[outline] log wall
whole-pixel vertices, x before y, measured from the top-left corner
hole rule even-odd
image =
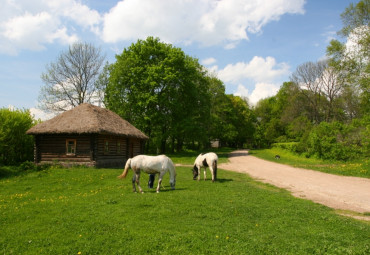
[[[130,157],[138,155],[143,153],[143,141],[137,139],[119,136],[95,134],[81,135],[75,134],[77,135],[37,135],[35,138],[35,148],[34,153],[35,159],[35,163],[44,163],[63,162],[73,164],[82,164],[90,166],[103,167],[124,167],[126,160]],[[71,155],[67,154],[67,150],[66,143],[67,139],[76,139],[76,149],[75,154]]]

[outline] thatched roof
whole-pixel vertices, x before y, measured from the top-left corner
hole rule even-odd
[[[120,135],[145,139],[149,139],[146,135],[115,113],[107,109],[96,106],[90,104],[84,103],[51,119],[41,123],[31,128],[27,132],[27,134],[37,135],[38,134],[94,134],[92,133],[103,134]]]

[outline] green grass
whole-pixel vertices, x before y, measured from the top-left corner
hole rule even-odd
[[[370,178],[370,159],[366,159],[355,161],[350,161],[346,162],[342,161],[329,161],[313,158],[308,158],[294,154],[286,150],[279,148],[271,148],[273,149],[253,150],[249,151],[251,155],[267,160],[289,165],[296,167],[315,170],[328,173],[347,176],[352,176]],[[274,156],[278,154],[281,158],[277,161]]]
[[[79,254],[190,254],[370,254],[370,223],[339,216],[332,209],[304,200],[292,197],[287,191],[254,181],[246,175],[227,171],[219,170],[219,181],[215,183],[208,181],[193,181],[188,167],[177,167],[178,178],[175,191],[169,188],[169,174],[165,176],[163,190],[158,194],[146,188],[147,175],[143,175],[142,182],[145,194],[132,193],[131,170],[127,179],[119,180],[115,177],[122,173],[122,169],[91,169],[85,168],[53,169],[0,179],[0,254]]]

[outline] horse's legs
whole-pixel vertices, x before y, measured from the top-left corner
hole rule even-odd
[[[206,167],[204,167],[204,179],[206,182]]]
[[[164,171],[163,171],[159,173],[158,183],[157,187],[156,192],[159,193],[161,182],[162,184],[162,179],[165,173]]]
[[[136,183],[139,189],[139,192],[144,193],[140,185],[140,181],[139,183],[140,177],[140,172],[136,174]]]
[[[212,177],[212,182],[214,182],[214,170],[211,164],[209,167]]]
[[[136,192],[136,184],[135,186],[136,179],[136,175],[135,172],[132,178],[133,192]]]

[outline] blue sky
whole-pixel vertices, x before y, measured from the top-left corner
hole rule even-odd
[[[178,0],[126,0],[122,1],[80,0],[0,0],[0,89],[0,107],[28,108],[38,118],[46,118],[37,108],[40,89],[43,84],[40,76],[45,70],[46,65],[55,61],[60,53],[68,48],[70,44],[77,41],[88,42],[100,47],[110,63],[115,62],[115,55],[120,53],[132,43],[150,36],[158,37],[163,41],[183,49],[186,54],[196,58],[225,83],[226,93],[247,96],[252,104],[263,98],[274,95],[285,80],[289,81],[290,76],[297,66],[308,61],[316,61],[323,58],[330,39],[337,38],[336,33],[343,27],[339,16],[352,1],[346,0]]]

